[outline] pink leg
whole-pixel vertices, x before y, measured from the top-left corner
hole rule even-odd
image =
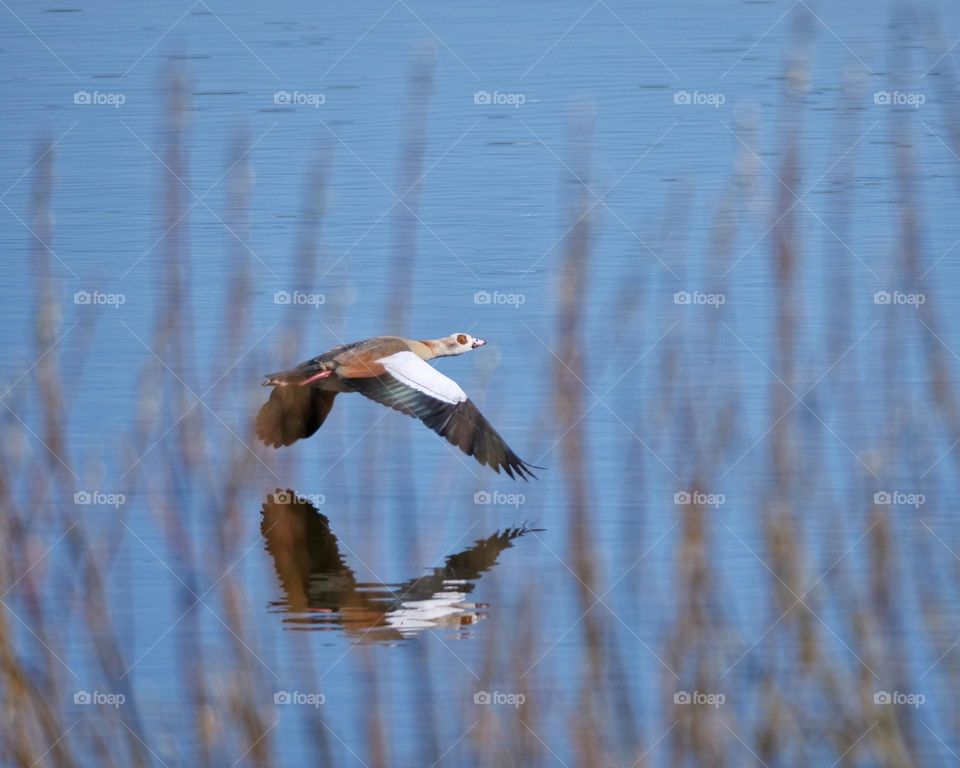
[[[332,371],[326,370],[318,373],[301,382],[300,381],[300,386],[304,386],[313,382],[319,380],[327,378],[332,375]]]

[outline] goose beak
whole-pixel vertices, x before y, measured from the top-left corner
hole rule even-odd
[[[487,343],[484,339],[475,338],[472,344],[472,350],[483,346]]]

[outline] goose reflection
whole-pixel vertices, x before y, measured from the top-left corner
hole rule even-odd
[[[446,628],[468,633],[468,627],[485,616],[485,604],[466,601],[480,576],[494,566],[500,553],[511,547],[514,540],[536,529],[523,525],[499,531],[446,558],[445,563],[422,576],[396,584],[363,583],[358,581],[341,553],[337,538],[330,529],[329,520],[306,499],[290,490],[279,490],[267,496],[262,508],[261,530],[278,576],[283,595],[270,603],[271,611],[288,614],[283,621],[293,629],[329,630],[337,629],[375,641],[394,641],[413,636],[427,629]]]

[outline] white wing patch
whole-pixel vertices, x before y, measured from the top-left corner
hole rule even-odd
[[[411,351],[402,351],[377,360],[392,376],[405,385],[435,399],[452,404],[457,404],[468,399],[467,394],[455,381],[445,376]]]

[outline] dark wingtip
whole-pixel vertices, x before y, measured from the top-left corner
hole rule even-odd
[[[512,461],[506,465],[508,474],[512,477],[514,476],[510,471],[510,466],[516,472],[519,477],[528,483],[528,477],[532,477],[537,480],[541,479],[533,472],[533,469],[544,470],[547,468],[529,464],[518,457],[514,456]]]
[[[518,526],[514,526],[510,529],[517,537],[532,533],[544,532],[547,529],[538,527],[538,519],[532,522],[524,520]]]
[[[532,533],[544,532],[547,529],[536,527],[536,521],[532,524],[524,520],[520,524],[500,529],[492,535],[508,542]]]

